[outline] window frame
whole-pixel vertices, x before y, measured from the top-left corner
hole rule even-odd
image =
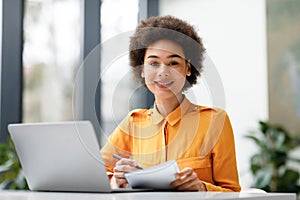
[[[0,97],[0,143],[6,143],[8,139],[8,134],[7,125],[11,123],[16,123],[21,122],[22,116],[22,99],[23,77],[23,64],[22,60],[23,46],[23,27],[24,1],[16,0],[2,0],[2,45],[1,58]]]
[[[24,7],[24,0],[2,0],[2,42],[0,78],[0,143],[6,143],[8,139],[8,134],[7,125],[11,123],[18,123],[22,122],[23,80],[23,29]],[[100,127],[101,120],[100,116],[101,110],[101,95],[100,66],[101,59],[99,51],[99,58],[93,60],[94,67],[84,69],[82,80],[82,87],[79,95],[75,97],[80,108],[78,113],[79,119],[86,120],[91,120],[97,133],[101,132]],[[88,56],[101,41],[101,0],[83,0],[83,47],[83,60]],[[159,0],[139,0],[139,21],[149,17],[158,15],[158,10]],[[153,96],[146,91],[147,101],[145,106],[150,107],[153,103]],[[92,89],[95,82],[97,83],[96,90],[96,95]],[[141,96],[145,96],[144,92]]]

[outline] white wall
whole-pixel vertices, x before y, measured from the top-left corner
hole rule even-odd
[[[266,17],[265,0],[170,0],[160,0],[160,15],[165,15],[170,14],[186,20],[197,27],[200,37],[202,37],[209,56],[211,58],[221,77],[224,88],[225,96],[225,107],[230,117],[235,134],[238,166],[240,179],[242,187],[249,187],[251,183],[251,175],[249,169],[249,157],[257,150],[249,140],[243,137],[251,130],[256,129],[258,120],[264,120],[268,118],[267,68],[266,53]],[[195,89],[204,90],[208,90],[206,85],[202,83]],[[208,104],[207,98],[201,98],[196,101],[202,104]]]

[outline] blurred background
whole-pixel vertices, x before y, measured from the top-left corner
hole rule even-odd
[[[213,87],[203,77],[195,87],[186,93],[196,104],[221,107],[227,111],[231,120],[235,136],[238,166],[241,185],[245,188],[254,187],[270,191],[299,191],[300,127],[300,0],[129,0],[2,0],[0,4],[1,66],[1,92],[0,96],[1,122],[0,140],[2,144],[10,144],[6,127],[9,122],[31,122],[64,121],[76,119],[87,119],[92,121],[98,134],[100,144],[105,143],[108,136],[128,111],[136,107],[150,107],[154,100],[148,92],[134,85],[128,63],[128,38],[141,19],[157,15],[173,15],[183,19],[194,25],[205,45],[210,62],[207,66],[215,69],[215,73],[221,81],[221,104],[213,98]],[[5,154],[11,147],[2,147],[0,163],[7,168],[0,169],[2,188],[8,188],[15,184],[14,179],[20,179],[19,168],[7,178],[7,173],[13,170],[7,161],[10,157]],[[89,55],[93,58],[92,66],[83,68]],[[278,183],[283,182],[294,184],[292,188],[286,188]],[[263,151],[269,153],[260,158]],[[279,163],[273,162],[279,159],[284,160]],[[204,67],[204,75],[208,71]]]

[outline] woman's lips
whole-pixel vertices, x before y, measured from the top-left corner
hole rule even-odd
[[[156,85],[160,88],[166,88],[170,87],[173,83],[173,81],[154,81]]]

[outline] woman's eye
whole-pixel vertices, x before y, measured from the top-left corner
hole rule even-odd
[[[178,65],[178,62],[174,61],[173,61],[169,63],[169,66],[174,66]]]
[[[153,66],[159,66],[159,63],[157,62],[151,62],[150,65]]]

